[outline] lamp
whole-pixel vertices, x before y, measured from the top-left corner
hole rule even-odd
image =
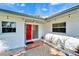
[[[9,19],[9,16],[7,16],[7,19]]]
[[[72,14],[68,14],[69,19],[70,17],[70,15]]]

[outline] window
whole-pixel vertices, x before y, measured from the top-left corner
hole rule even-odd
[[[12,32],[16,32],[16,23],[14,22],[2,21],[2,33],[7,33]]]
[[[62,22],[64,23],[57,23],[52,25],[52,30],[53,32],[57,32],[66,33],[66,22]]]

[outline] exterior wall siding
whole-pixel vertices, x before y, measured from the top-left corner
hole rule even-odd
[[[79,12],[78,14],[79,10],[79,9],[77,10],[76,10],[72,12],[71,11],[71,15],[69,17],[68,14],[57,16],[59,17],[53,18],[52,19],[52,20],[46,23],[45,22],[46,29],[45,34],[48,33],[53,33],[58,34],[71,36],[75,37],[79,37]],[[62,22],[66,22],[66,33],[60,33],[52,32],[52,24],[57,23],[61,23]],[[69,14],[70,14],[70,13],[69,12]]]
[[[5,50],[13,49],[21,47],[24,47],[25,46],[25,42],[23,41],[25,41],[24,32],[24,21],[20,18],[15,17],[17,16],[9,17],[8,18],[7,20],[7,16],[11,16],[10,14],[4,15],[7,13],[4,13],[0,12],[0,51]],[[2,33],[2,21],[5,21],[16,22],[16,32],[14,33]]]
[[[51,41],[52,43],[51,43],[53,45],[53,43],[57,45],[55,47],[60,47],[61,48],[61,45],[63,43],[63,41],[65,41],[64,43],[63,46],[65,49],[74,50],[75,51],[76,49],[75,48],[77,48],[79,46],[79,13],[78,12],[79,12],[79,9],[72,12],[71,13],[64,14],[57,17],[51,19],[52,20],[46,23],[45,23],[46,28],[45,29],[48,29],[45,31],[45,39],[50,42]],[[55,24],[55,23],[62,23],[62,22],[66,22],[66,33],[52,32],[52,24]],[[60,40],[58,43],[57,40]],[[69,14],[71,15],[69,16]],[[65,40],[66,40],[66,41]],[[61,41],[61,42],[60,41]],[[60,42],[60,43],[59,43]]]
[[[22,16],[15,15],[3,12],[0,11],[0,51],[3,50],[7,50],[16,48],[20,47],[24,47],[25,45],[25,21],[24,21]],[[41,39],[41,37],[48,33],[52,33],[60,35],[65,35],[69,36],[78,37],[79,39],[79,9],[77,10],[76,10],[72,12],[62,15],[59,16],[51,19],[51,21],[43,23],[30,22],[26,22],[26,24],[38,25],[39,29],[37,30],[39,31],[38,34],[39,35],[37,39],[34,40],[36,40]],[[16,22],[16,33],[2,33],[2,26],[1,22],[3,21],[7,21]],[[66,22],[66,33],[60,33],[52,32],[52,24],[57,23],[61,23],[62,22]],[[9,16],[8,18],[6,17]],[[33,40],[35,39],[31,39]]]

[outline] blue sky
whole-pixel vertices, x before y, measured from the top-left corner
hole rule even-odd
[[[79,4],[75,3],[0,3],[0,8],[14,11],[21,13],[32,15],[40,14],[40,16],[45,17],[47,17],[59,12],[60,12],[66,9],[70,8],[74,6],[79,5]]]

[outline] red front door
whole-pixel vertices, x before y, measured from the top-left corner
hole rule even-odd
[[[32,25],[30,24],[26,24],[26,40],[31,40],[32,34],[31,36],[32,29]]]

